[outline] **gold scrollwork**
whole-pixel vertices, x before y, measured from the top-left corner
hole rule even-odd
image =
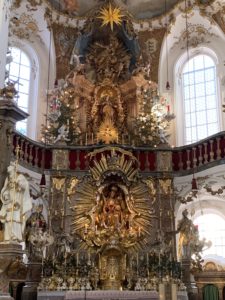
[[[65,179],[66,180],[64,176],[63,178],[61,177],[62,178],[57,177],[53,177],[52,179],[53,187],[58,191],[62,191],[63,187],[65,183]]]

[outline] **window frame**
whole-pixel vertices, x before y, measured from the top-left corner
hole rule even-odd
[[[176,62],[174,70],[175,72],[175,84],[174,89],[176,113],[176,138],[177,146],[181,146],[188,145],[186,141],[186,129],[184,120],[185,116],[184,99],[183,78],[183,71],[187,62],[195,57],[199,55],[206,55],[210,57],[213,61],[215,65],[215,85],[217,96],[217,101],[216,106],[218,122],[218,132],[220,132],[222,127],[222,116],[220,108],[221,104],[221,90],[219,85],[218,66],[218,59],[214,51],[209,48],[201,47],[197,49],[190,49],[188,56],[186,52],[181,55]]]
[[[28,58],[30,62],[30,79],[29,83],[30,83],[29,89],[28,100],[28,113],[29,115],[27,119],[27,131],[26,136],[33,139],[36,139],[36,134],[37,134],[36,130],[37,122],[38,99],[39,89],[38,91],[39,85],[39,60],[36,52],[33,47],[31,47],[28,43],[22,42],[16,40],[12,40],[9,44],[9,48],[16,48],[23,52]]]

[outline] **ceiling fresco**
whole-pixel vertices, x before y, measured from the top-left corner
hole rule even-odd
[[[115,2],[118,6],[122,7],[130,12],[135,18],[140,19],[156,17],[164,13],[165,11],[165,0],[115,0]],[[83,16],[96,6],[105,2],[104,0],[48,0],[52,6],[56,9],[69,14],[77,16]],[[174,0],[167,0],[166,6],[167,10],[173,8],[175,4],[180,1]]]

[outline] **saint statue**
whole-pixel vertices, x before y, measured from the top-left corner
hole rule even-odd
[[[17,168],[15,162],[11,162],[7,169],[8,175],[6,179],[3,187],[1,191],[1,198],[2,206],[0,212],[0,220],[4,225],[4,242],[14,242],[19,243],[23,241],[23,234],[28,214],[32,208],[32,202],[29,191],[29,184],[27,180],[24,175],[17,173]]]
[[[192,246],[196,241],[197,236],[196,227],[193,223],[188,217],[188,212],[186,208],[182,213],[182,219],[178,221],[177,233],[179,233],[178,250],[178,257],[179,259],[184,258],[190,258],[192,254],[191,251]]]

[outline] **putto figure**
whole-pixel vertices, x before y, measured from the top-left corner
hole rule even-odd
[[[15,162],[11,162],[7,169],[8,175],[6,179],[2,190],[1,191],[1,198],[2,206],[0,212],[0,220],[4,225],[4,242],[14,242],[19,243],[23,241],[23,234],[28,214],[28,213],[32,208],[32,202],[29,191],[29,184],[25,176],[17,172],[17,167]]]

